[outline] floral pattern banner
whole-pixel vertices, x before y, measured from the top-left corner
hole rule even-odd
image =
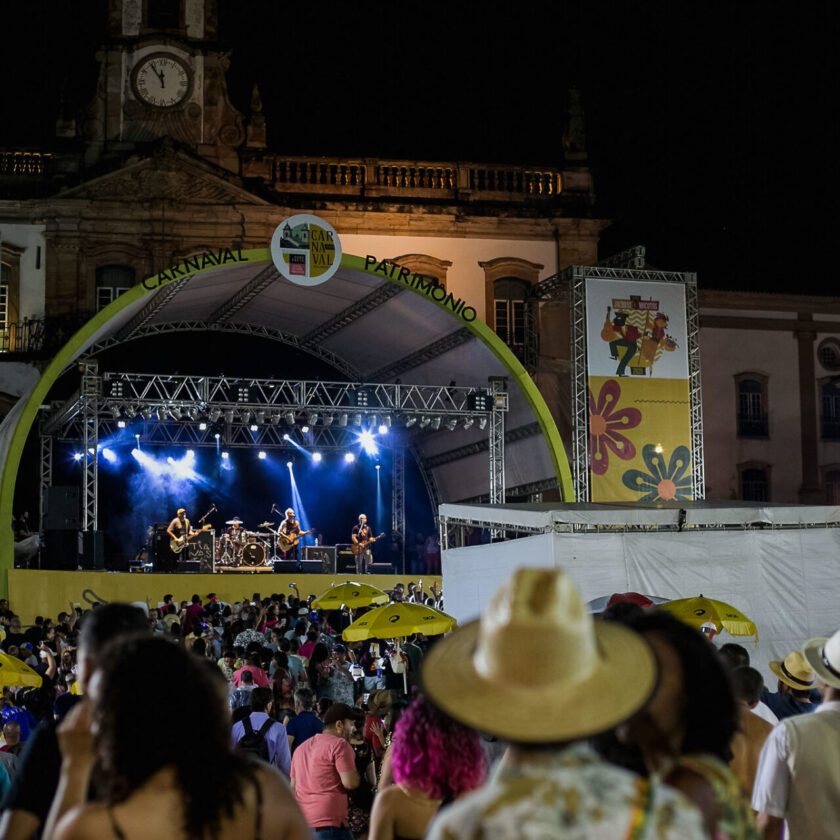
[[[685,300],[684,286],[677,283],[667,283],[588,279],[586,283],[590,497],[593,502],[647,502],[692,499],[691,428]]]

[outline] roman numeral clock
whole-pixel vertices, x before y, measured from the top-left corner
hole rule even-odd
[[[146,55],[135,64],[131,76],[132,89],[137,99],[147,105],[160,109],[170,108],[178,105],[189,97],[192,87],[192,71],[179,57],[167,52],[157,52]]]

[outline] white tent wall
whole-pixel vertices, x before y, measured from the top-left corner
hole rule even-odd
[[[500,584],[519,566],[564,567],[580,588],[585,601],[617,592],[633,591],[672,599],[702,595],[734,604],[756,623],[760,635],[757,648],[752,637],[733,637],[724,631],[715,638],[716,643],[736,642],[745,646],[770,687],[775,689],[775,679],[767,667],[769,660],[782,658],[812,636],[829,635],[840,627],[840,529],[834,528],[710,531],[541,534],[489,545],[451,549],[443,552],[443,582],[446,610],[461,622],[476,618]]]

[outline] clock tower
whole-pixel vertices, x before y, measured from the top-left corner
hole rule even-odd
[[[109,158],[125,156],[141,145],[167,136],[191,148],[199,155],[233,172],[239,172],[238,147],[242,145],[245,135],[242,115],[230,104],[225,76],[229,56],[217,43],[217,0],[111,0],[108,5],[107,37],[98,54],[100,69],[96,95],[87,110],[82,128],[88,166]]]

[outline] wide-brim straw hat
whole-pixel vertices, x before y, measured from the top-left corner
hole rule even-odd
[[[769,661],[769,668],[782,682],[794,689],[806,691],[814,687],[814,672],[800,651],[793,651],[783,660]]]
[[[380,689],[370,693],[367,703],[368,713],[375,716],[382,717],[386,715],[393,707],[396,701],[396,693],[394,690]]]
[[[813,638],[804,643],[802,650],[804,658],[822,682],[834,688],[840,689],[840,629],[831,638],[823,637]]]
[[[581,738],[609,729],[631,716],[647,702],[657,683],[657,669],[653,652],[640,635],[618,624],[593,620],[575,585],[562,569],[525,569],[520,569],[496,592],[479,620],[464,625],[431,648],[424,661],[422,675],[424,689],[433,702],[452,717],[479,730],[518,743],[548,743]]]

